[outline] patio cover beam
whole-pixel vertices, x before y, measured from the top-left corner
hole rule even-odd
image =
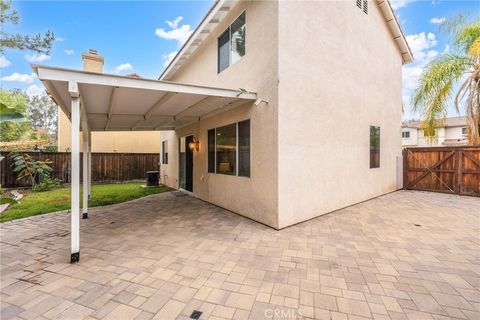
[[[206,105],[218,99],[216,98],[218,97],[213,97],[209,96],[211,97],[207,97],[192,105],[186,108],[186,109],[179,113],[175,115],[175,120],[178,120],[185,117],[186,114],[187,116],[189,112],[191,113],[192,111],[196,109],[201,108]]]
[[[109,127],[111,118],[113,113],[113,106],[115,102],[115,92],[117,87],[112,87],[111,95],[110,95],[108,111],[107,116],[107,122],[104,130],[107,131]]]
[[[150,118],[154,112],[155,112],[164,104],[172,98],[178,93],[176,92],[168,92],[159,99],[145,114],[144,117],[145,120]]]

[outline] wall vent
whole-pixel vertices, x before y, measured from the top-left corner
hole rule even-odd
[[[355,3],[356,1],[356,6],[360,9],[366,14],[368,14],[368,0],[356,0]]]

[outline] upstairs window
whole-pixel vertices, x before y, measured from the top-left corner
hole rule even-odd
[[[370,168],[379,168],[380,166],[380,127],[372,126],[370,126]]]
[[[410,131],[404,131],[406,132],[402,132],[402,138],[410,138]]]
[[[467,128],[465,127],[463,127],[462,130],[462,135],[465,136],[466,136],[467,132]]]
[[[218,39],[218,74],[224,70],[237,61],[245,55],[245,12],[243,12],[220,36]]]

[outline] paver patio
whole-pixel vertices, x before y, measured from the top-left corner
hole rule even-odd
[[[262,319],[266,318],[367,319],[480,319],[480,199],[431,193],[401,191],[387,195],[278,231],[189,196],[176,197],[169,193],[155,195],[122,204],[90,210],[89,219],[81,221],[81,255],[79,264],[70,265],[70,217],[67,213],[50,214],[1,224],[1,319],[188,319],[193,310],[203,311],[201,319]]]

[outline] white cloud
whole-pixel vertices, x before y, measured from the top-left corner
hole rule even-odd
[[[167,25],[172,29],[170,30],[166,30],[162,28],[157,28],[154,33],[159,37],[163,39],[170,40],[176,40],[180,46],[186,41],[193,31],[190,25],[184,24],[179,27],[178,25],[183,18],[181,16],[172,21],[166,21]]]
[[[11,65],[11,62],[3,56],[0,56],[0,68],[2,68],[7,67]]]
[[[31,85],[27,88],[26,93],[29,96],[33,96],[42,95],[44,92],[45,94],[45,89],[42,87],[35,85],[37,84],[32,84],[34,85]]]
[[[428,33],[422,32],[420,33],[406,36],[406,39],[412,51],[414,57],[417,62],[429,62],[425,59],[432,58],[439,53],[435,50],[429,50],[438,44],[435,34],[430,32]]]
[[[390,0],[390,3],[392,7],[394,10],[405,7],[412,2],[416,1],[414,0]]]
[[[29,84],[33,83],[35,79],[38,76],[34,73],[28,74],[20,74],[16,72],[12,74],[11,75],[0,78],[1,81],[12,82],[19,82]]]
[[[123,63],[125,64],[121,64],[116,67],[115,70],[118,73],[124,71],[132,70],[133,68],[133,66],[129,63]]]
[[[45,54],[41,53],[42,54],[34,55],[25,55],[25,59],[29,62],[31,63],[40,62],[51,59],[51,57]]]
[[[410,112],[411,110],[410,100],[414,90],[417,85],[419,77],[426,65],[438,56],[439,52],[435,48],[438,43],[435,34],[422,32],[420,33],[406,36],[406,39],[412,51],[415,61],[411,64],[403,66],[403,95],[405,106],[405,112],[410,118],[415,116]],[[447,46],[444,50],[448,50]]]
[[[445,22],[446,20],[446,18],[445,17],[439,18],[435,17],[431,19],[430,18],[430,23],[435,24],[440,24]]]
[[[168,54],[169,55],[164,55],[163,58],[164,61],[163,66],[166,68],[176,55],[178,52],[179,51],[175,51]]]
[[[56,40],[54,41],[61,42],[62,42],[66,40],[66,38],[58,37],[54,39]]]
[[[166,21],[166,22],[169,26],[170,28],[175,29],[178,27],[178,23],[184,18],[181,16],[180,16],[175,19],[176,20],[170,21]]]
[[[73,55],[75,53],[73,49],[65,49],[64,52],[66,55]]]

